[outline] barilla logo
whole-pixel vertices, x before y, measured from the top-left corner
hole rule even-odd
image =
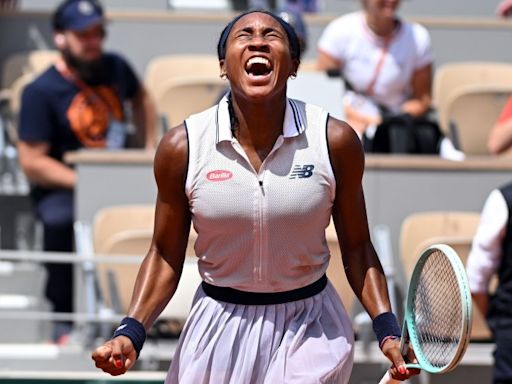
[[[216,170],[210,172],[206,175],[207,179],[211,181],[222,181],[230,179],[233,175],[230,171],[224,170]]]

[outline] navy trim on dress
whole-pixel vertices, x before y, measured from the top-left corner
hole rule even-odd
[[[325,273],[320,279],[304,287],[288,291],[280,292],[251,292],[243,291],[228,287],[221,287],[212,285],[203,281],[202,287],[206,295],[216,300],[235,304],[252,305],[265,305],[280,304],[305,299],[313,296],[321,292],[326,286],[328,281]]]

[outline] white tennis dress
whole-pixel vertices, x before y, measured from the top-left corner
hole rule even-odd
[[[195,247],[202,279],[212,285],[252,292],[279,292],[292,290],[312,284],[325,274],[330,256],[325,237],[325,229],[329,223],[335,192],[335,181],[329,158],[326,135],[327,113],[318,107],[288,98],[282,135],[278,139],[258,172],[254,170],[238,141],[232,136],[227,101],[225,96],[217,105],[186,120],[189,145],[189,157],[186,187],[193,223],[198,235]],[[208,296],[199,287],[165,383],[229,383],[233,384],[266,383],[348,383],[353,363],[353,332],[350,320],[333,286],[329,282],[325,289],[312,297],[282,304],[262,305],[243,305],[218,301]]]

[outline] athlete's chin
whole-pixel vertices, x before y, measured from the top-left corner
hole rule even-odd
[[[276,84],[269,84],[265,85],[253,86],[244,87],[243,92],[246,98],[254,102],[267,101],[271,98],[279,94],[280,94],[279,89]]]

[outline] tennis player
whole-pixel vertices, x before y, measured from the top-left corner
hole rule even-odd
[[[287,79],[296,75],[299,65],[299,42],[291,26],[270,12],[252,11],[238,16],[227,25],[220,37],[218,48],[221,76],[229,80],[231,91],[215,106],[188,119],[165,135],[157,150],[154,167],[158,190],[154,235],[150,249],[140,268],[128,316],[122,321],[113,338],[92,353],[96,366],[113,375],[122,374],[132,367],[142,347],[148,329],[174,294],[180,278],[191,220],[198,234],[195,248],[203,281],[199,288],[168,373],[166,383],[348,383],[353,363],[354,341],[351,323],[337,293],[325,275],[330,256],[324,233],[332,214],[338,235],[349,282],[371,317],[382,350],[392,363],[391,372],[394,378],[405,379],[416,372],[406,370],[399,348],[400,327],[390,309],[385,277],[369,236],[362,186],[364,159],[361,144],[353,129],[345,123],[331,117],[321,108],[286,98]]]

